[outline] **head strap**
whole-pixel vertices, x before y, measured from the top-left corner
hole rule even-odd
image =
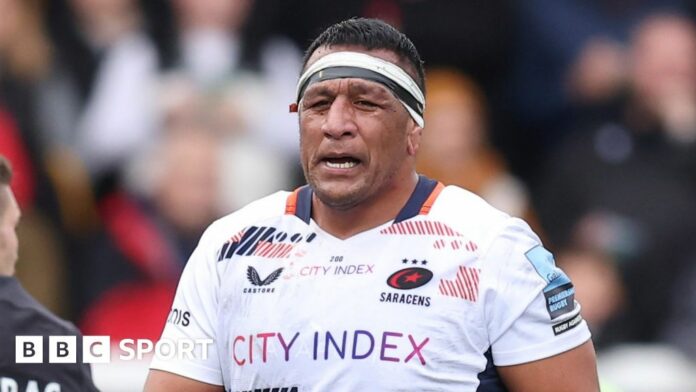
[[[311,84],[321,81],[344,78],[360,78],[380,83],[389,89],[393,93],[406,109],[414,120],[420,127],[424,126],[423,114],[425,102],[424,94],[412,78],[400,67],[390,62],[364,53],[352,52],[335,52],[322,57],[305,70],[298,83],[296,95],[297,103],[301,101],[306,90]]]

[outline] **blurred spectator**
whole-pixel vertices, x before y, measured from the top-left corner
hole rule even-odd
[[[178,30],[178,43],[180,50],[180,65],[190,77],[200,85],[210,88],[219,88],[220,84],[226,82],[236,67],[241,66],[243,45],[241,32],[250,10],[253,4],[252,0],[227,1],[217,0],[173,0]]]
[[[0,152],[12,162],[15,170],[12,185],[17,200],[25,215],[17,230],[24,239],[20,245],[21,258],[17,272],[27,290],[43,304],[56,313],[66,316],[68,309],[62,241],[62,237],[55,227],[56,208],[53,189],[49,181],[38,141],[37,106],[36,100],[42,83],[49,72],[51,56],[49,43],[44,31],[41,17],[45,2],[37,0],[1,0],[0,5]],[[45,274],[35,274],[34,270],[43,270]]]
[[[248,141],[272,153],[289,169],[283,178],[276,178],[275,186],[285,187],[288,176],[296,176],[299,170],[297,152],[297,126],[295,117],[288,114],[287,107],[294,99],[295,86],[301,66],[301,54],[295,45],[289,40],[270,35],[254,36],[249,33],[249,17],[256,3],[252,0],[227,1],[223,0],[173,0],[178,33],[176,40],[179,56],[173,74],[168,79],[181,78],[192,83],[209,103],[224,108],[227,132],[232,137],[247,137]]]
[[[219,195],[218,195],[220,211],[227,212],[232,211],[261,196],[281,188],[290,189],[299,181],[293,176],[293,166],[290,159],[285,157],[276,150],[258,140],[258,135],[253,134],[249,129],[243,128],[239,122],[238,108],[229,100],[249,98],[249,104],[263,98],[254,95],[251,90],[241,89],[235,92],[247,94],[233,98],[207,93],[190,80],[171,75],[164,78],[160,86],[160,110],[163,114],[164,123],[170,127],[176,124],[204,124],[205,128],[217,133],[222,152],[218,170],[227,174],[220,178]],[[126,180],[133,189],[144,190],[148,188],[148,179],[141,173],[144,161],[148,160],[150,152],[146,150],[128,167]],[[284,104],[281,116],[292,118]]]
[[[576,298],[582,306],[582,314],[593,334],[593,340],[601,346],[606,337],[604,333],[612,328],[608,325],[616,320],[616,314],[621,313],[626,304],[623,283],[618,270],[617,261],[609,254],[593,248],[584,248],[579,246],[574,248],[566,249],[555,257],[557,265],[565,271],[573,282],[576,292]]]
[[[146,172],[142,173],[149,181],[148,193],[139,195],[125,191],[119,191],[104,197],[100,204],[100,212],[105,228],[88,243],[80,270],[76,271],[80,278],[79,295],[83,308],[80,326],[86,334],[110,335],[112,339],[133,338],[157,339],[168,310],[180,272],[206,226],[221,214],[218,209],[219,165],[219,136],[208,129],[204,123],[177,123],[168,128],[150,156]]]
[[[548,167],[548,172],[538,203],[543,224],[553,243],[558,247],[577,246],[587,249],[593,249],[610,256],[619,272],[626,295],[624,304],[614,313],[612,326],[601,334],[609,344],[614,341],[653,341],[661,337],[666,319],[673,313],[670,298],[677,277],[682,275],[689,256],[694,252],[696,184],[693,180],[693,166],[696,159],[696,144],[690,135],[696,127],[692,114],[696,89],[696,35],[692,21],[676,14],[654,14],[640,24],[631,41],[629,71],[630,91],[616,118],[589,128],[586,133],[578,133],[556,152]],[[595,268],[595,275],[603,270]],[[612,303],[615,298],[605,298]]]
[[[517,16],[513,72],[507,86],[507,112],[508,124],[500,130],[518,129],[517,131],[493,135],[518,172],[531,179],[551,150],[563,139],[571,126],[587,116],[604,117],[605,105],[621,93],[626,74],[626,50],[631,30],[647,15],[658,10],[682,7],[684,0],[531,0],[516,2]]]
[[[524,184],[508,172],[504,160],[488,142],[488,113],[484,97],[475,82],[455,70],[449,69],[430,69],[426,80],[427,102],[425,113],[426,126],[418,159],[418,171],[433,178],[437,178],[444,183],[461,186],[479,195],[496,207],[514,216],[524,217],[533,226],[536,222]]]
[[[636,35],[633,48],[632,78],[634,94],[641,99],[636,104],[638,113],[633,114],[642,117],[649,126],[651,121],[664,128],[669,138],[677,144],[688,144],[696,142],[696,29],[691,21],[683,17],[665,15],[654,17],[642,24]]]
[[[71,289],[80,285],[85,277],[71,272],[79,270],[78,253],[81,244],[99,225],[96,203],[99,196],[115,186],[122,166],[151,136],[155,116],[153,94],[157,73],[156,52],[145,32],[144,21],[136,0],[56,0],[45,3],[46,20],[53,46],[52,57],[47,73],[38,84],[34,100],[37,143],[35,158],[45,170],[56,195],[59,236],[52,235],[50,228],[26,234],[33,238],[31,252],[45,247],[43,254],[51,254],[53,263],[26,263],[26,273],[33,274],[32,281],[48,278],[59,280]],[[45,298],[50,302],[69,302],[65,286]],[[69,265],[64,270],[59,267],[63,256]],[[47,288],[56,286],[43,281],[36,286]],[[34,274],[40,269],[47,274]]]
[[[89,190],[96,189],[97,196],[108,189],[121,168],[143,144],[151,140],[155,127],[155,89],[158,72],[158,61],[156,48],[147,33],[145,21],[137,0],[56,0],[49,3],[49,25],[54,43],[56,55],[51,77],[45,84],[42,92],[40,120],[43,140],[48,158],[59,167],[75,168],[76,164],[84,166],[78,171],[87,171],[91,183],[83,185]],[[62,173],[52,173],[58,181],[63,178]]]
[[[35,171],[33,160],[36,152],[35,137],[36,127],[34,122],[35,112],[35,91],[37,83],[45,76],[49,65],[49,47],[41,23],[40,0],[1,0],[0,5],[0,152],[4,153],[14,164],[17,174],[13,181],[20,206],[26,208],[33,203],[36,190]]]

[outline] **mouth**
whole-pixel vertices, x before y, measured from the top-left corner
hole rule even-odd
[[[361,160],[355,157],[347,155],[328,156],[324,157],[320,160],[322,164],[331,169],[345,169],[343,170],[351,169],[357,166],[361,163]]]

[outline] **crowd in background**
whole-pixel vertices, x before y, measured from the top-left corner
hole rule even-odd
[[[23,211],[18,276],[40,301],[59,314],[75,321],[86,335],[156,339],[165,320],[178,277],[200,234],[211,221],[277,189],[290,190],[304,182],[298,160],[298,118],[288,112],[302,63],[302,51],[325,26],[352,16],[378,17],[396,26],[415,42],[427,69],[426,126],[417,168],[422,173],[478,193],[495,206],[529,221],[573,280],[599,352],[623,343],[661,343],[696,361],[696,5],[680,0],[497,0],[477,1],[423,0],[102,0],[0,0],[0,153],[8,157],[16,171],[12,186]]]

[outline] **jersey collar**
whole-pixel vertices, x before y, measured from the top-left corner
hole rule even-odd
[[[393,223],[398,223],[414,217],[418,215],[427,215],[435,201],[437,197],[444,187],[442,183],[428,178],[420,174],[418,182],[413,192],[404,206],[397,215]],[[297,189],[289,195],[286,204],[285,214],[294,215],[306,223],[310,224],[311,214],[312,196],[313,192],[311,186],[305,185]]]

